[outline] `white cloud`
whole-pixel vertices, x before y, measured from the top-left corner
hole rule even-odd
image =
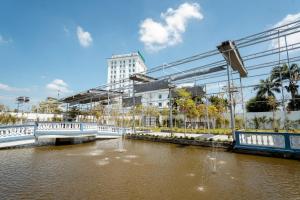
[[[69,88],[68,84],[63,81],[64,80],[58,79],[53,80],[51,83],[50,83],[46,85],[46,88],[51,92],[57,93],[58,92],[62,94],[63,93],[68,93],[72,92]]]
[[[289,14],[280,21],[273,26],[274,27],[276,27],[291,23],[295,21],[300,20],[300,13],[296,13],[298,14]],[[287,41],[287,45],[291,45],[296,43],[300,43],[300,34],[299,32],[297,33],[286,36]],[[280,47],[285,47],[285,39],[286,38],[282,37],[280,39]],[[277,39],[272,41],[272,46],[273,48],[277,48],[278,46],[278,41]]]
[[[27,88],[18,88],[10,86],[6,84],[0,83],[0,90],[8,92],[28,92],[31,90]]]
[[[201,20],[203,19],[203,15],[200,11],[200,5],[196,3],[182,3],[177,9],[169,8],[165,13],[161,13],[162,22],[157,22],[150,18],[148,18],[142,21],[139,32],[140,36],[140,41],[144,43],[147,50],[155,51],[171,46],[175,45],[182,42],[182,34],[185,32],[187,24],[190,19],[194,19]]]
[[[3,44],[11,43],[12,41],[12,39],[8,39],[4,38],[0,33],[0,45]]]
[[[84,47],[88,47],[92,44],[93,40],[91,34],[89,32],[85,31],[84,31],[82,27],[78,26],[77,29],[77,35],[80,45]]]

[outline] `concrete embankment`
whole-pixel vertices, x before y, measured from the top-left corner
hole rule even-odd
[[[141,134],[129,134],[125,136],[127,139],[142,140],[156,142],[170,143],[184,145],[188,145],[206,147],[213,147],[220,148],[228,150],[231,150],[232,148],[232,142],[230,141],[218,141],[206,140],[202,140],[195,138],[191,138],[163,137],[151,135]]]

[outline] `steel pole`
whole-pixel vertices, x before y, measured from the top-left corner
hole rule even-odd
[[[229,98],[230,108],[230,112],[231,126],[233,138],[235,141],[235,123],[233,110],[232,99],[231,89],[230,82],[230,71],[228,63],[227,66],[227,70],[228,86],[228,92]]]
[[[135,126],[135,103],[136,105],[135,98],[135,88],[134,84],[135,86],[135,82],[133,79],[133,115],[132,113],[133,117],[132,115],[133,121],[133,127],[134,135],[136,133]]]
[[[173,135],[173,120],[172,109],[173,111],[172,104],[172,89],[173,88],[169,87],[169,122],[171,134],[172,137]]]
[[[245,130],[247,127],[246,116],[245,107],[243,93],[243,88],[241,75],[240,77],[239,75],[240,81],[241,94],[242,100],[242,106],[243,114],[244,128]]]

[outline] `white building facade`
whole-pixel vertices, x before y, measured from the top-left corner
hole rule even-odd
[[[119,90],[130,93],[132,90],[128,88],[133,84],[129,80],[130,75],[131,75],[135,73],[145,73],[147,69],[144,58],[143,57],[140,52],[135,52],[133,53],[117,55],[113,55],[112,57],[107,59],[108,72],[107,77],[107,83],[109,86],[108,88],[112,90]]]
[[[137,93],[136,96],[142,96],[141,101],[142,105],[145,106],[152,106],[156,107],[160,109],[164,108],[168,108],[169,106],[169,89],[163,89],[159,90],[140,93]]]
[[[108,72],[107,76],[107,80],[108,88],[111,90],[123,91],[132,97],[132,81],[129,80],[130,75],[137,73],[141,73],[144,74],[147,70],[147,66],[146,66],[144,57],[142,56],[140,52],[135,52],[127,54],[113,55],[112,57],[107,59]],[[136,97],[141,96],[141,102],[143,106],[154,106],[160,109],[169,107],[169,89],[163,89],[154,91],[138,93],[135,94]]]

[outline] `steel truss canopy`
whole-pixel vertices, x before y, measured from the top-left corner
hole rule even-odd
[[[144,82],[150,82],[158,79],[156,79],[156,78],[148,76],[144,74],[139,73],[135,73],[135,74],[130,75],[130,80],[134,80],[134,81],[146,83]]]
[[[114,98],[119,96],[123,93],[119,91],[110,90],[98,89],[91,89],[84,92],[79,93],[71,96],[66,97],[62,99],[60,99],[60,102],[66,103],[77,104],[85,104],[94,102],[105,101],[109,98]]]
[[[260,50],[260,48],[250,54],[240,55],[240,51],[244,48],[256,47],[257,45],[268,42],[276,42],[300,32],[300,20],[298,20],[293,22],[267,30],[235,40],[230,40],[223,42],[216,48],[212,50],[200,53],[165,64],[153,67],[143,73],[133,74],[128,78],[121,80],[117,83],[108,83],[91,90],[62,99],[61,101],[67,103],[71,102],[88,103],[101,100],[106,100],[108,95],[112,97],[119,95],[119,92],[113,91],[108,91],[107,88],[125,81],[132,80],[138,84],[130,85],[117,89],[119,90],[123,90],[125,93],[134,87],[134,92],[140,93],[141,92],[154,91],[158,89],[170,89],[170,84],[178,84],[188,82],[202,81],[206,84],[211,84],[216,83],[216,80],[211,80],[207,83],[206,80],[213,79],[221,79],[227,76],[225,72],[228,65],[234,70],[234,74],[238,73],[242,77],[247,77],[249,71],[256,69],[260,69],[267,66],[279,65],[288,62],[294,62],[299,61],[300,57],[290,57],[287,59],[275,60],[263,63],[259,62],[254,65],[249,65],[248,62],[260,58],[266,58],[273,55],[293,50],[300,49],[300,42],[286,44],[286,46],[276,46],[271,49],[265,50]],[[197,66],[192,66],[193,61]],[[224,58],[220,59],[221,54]],[[163,72],[159,76],[159,72]],[[157,76],[151,75],[155,73]],[[122,94],[122,96],[126,96],[126,94]],[[129,91],[127,96],[130,96]],[[245,63],[247,63],[247,69]]]
[[[232,68],[233,70],[238,71],[241,77],[247,77],[247,71],[244,65],[243,61],[237,48],[234,41],[225,41],[220,44],[222,45],[217,46],[218,49],[222,54],[227,62]]]

